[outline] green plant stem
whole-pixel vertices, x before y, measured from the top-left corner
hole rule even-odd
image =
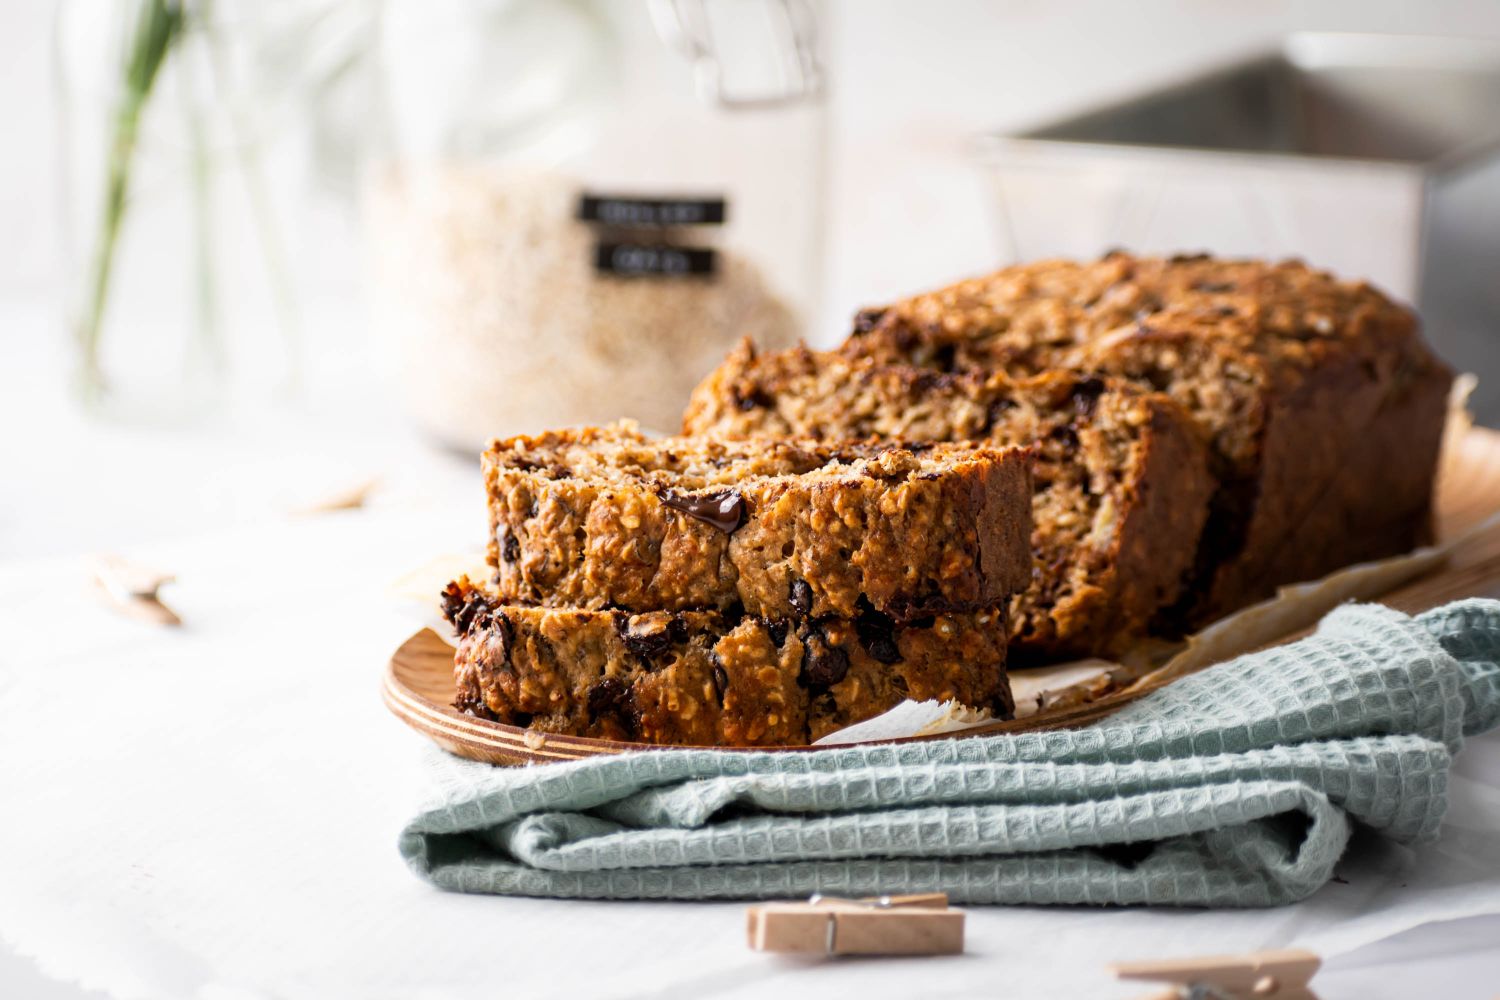
[[[103,388],[99,357],[100,336],[118,239],[122,227],[141,115],[163,62],[183,27],[183,11],[181,5],[167,0],[144,0],[129,46],[122,91],[116,111],[113,133],[109,148],[105,194],[100,233],[95,247],[88,286],[88,305],[79,329],[86,388],[94,396]]]

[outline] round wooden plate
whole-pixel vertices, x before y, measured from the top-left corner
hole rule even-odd
[[[399,646],[385,670],[382,694],[387,705],[400,719],[450,752],[469,759],[505,765],[551,762],[627,751],[673,749],[654,745],[541,733],[468,716],[453,709],[453,648],[430,629],[421,629]],[[1500,510],[1500,432],[1477,428],[1469,430],[1450,452],[1439,480],[1437,521],[1440,538],[1458,538]],[[1438,571],[1383,595],[1381,601],[1411,613],[1466,596],[1500,596],[1500,531],[1491,531],[1456,550],[1447,564]],[[1148,679],[1087,704],[951,733],[909,737],[900,742],[1077,727],[1102,718],[1169,681],[1151,683]],[[754,749],[796,753],[824,747],[762,747]]]

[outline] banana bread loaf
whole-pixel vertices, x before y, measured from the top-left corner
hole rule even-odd
[[[489,556],[501,600],[561,607],[639,611],[717,610],[776,619],[832,616],[852,619],[867,607],[903,623],[934,614],[985,611],[1003,603],[1030,581],[1030,451],[948,444],[906,448],[893,444],[831,445],[808,441],[739,442],[686,439],[649,440],[627,425],[498,440],[483,457],[491,520]]]
[[[1198,623],[1267,596],[1281,583],[1317,577],[1348,563],[1400,553],[1429,540],[1431,499],[1451,372],[1422,342],[1414,315],[1364,283],[1345,282],[1296,262],[1225,261],[1198,255],[1146,260],[1115,252],[1094,263],[1051,261],[1014,267],[859,314],[842,351],[847,357],[913,364],[946,372],[971,367],[1025,375],[1051,369],[1116,375],[1165,392],[1191,412],[1209,437],[1216,488],[1185,616]]]
[[[1056,372],[1018,380],[1001,373],[938,373],[906,366],[859,362],[799,348],[758,357],[747,340],[694,392],[684,417],[683,433],[732,436],[787,435],[831,439],[980,440],[1035,447],[1031,581],[1011,604],[1012,660],[1108,654],[1147,631],[1154,615],[1176,601],[1193,563],[1213,487],[1204,443],[1192,418],[1168,397],[1117,379]]]
[[[1014,709],[1005,675],[1006,627],[1004,608],[954,615],[940,615],[902,625],[871,611],[853,619],[770,620],[746,616],[736,621],[716,611],[651,612],[634,615],[621,611],[509,605],[464,579],[447,586],[443,609],[460,636],[456,657],[457,709],[490,719],[539,731],[660,744],[740,746],[805,744],[910,699],[952,699],[1008,719]]]

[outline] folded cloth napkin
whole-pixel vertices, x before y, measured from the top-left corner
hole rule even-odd
[[[1245,656],[1184,678],[1087,729],[785,753],[703,750],[652,751],[525,768],[495,768],[434,754],[436,796],[403,830],[399,850],[419,876],[449,890],[558,897],[651,899],[794,898],[817,892],[847,896],[941,890],[960,902],[1260,906],[1298,901],[1328,881],[1356,823],[1407,843],[1435,837],[1444,812],[1447,774],[1463,738],[1500,723],[1500,601],[1468,599],[1412,618],[1378,605],[1349,605],[1329,614],[1309,639]]]

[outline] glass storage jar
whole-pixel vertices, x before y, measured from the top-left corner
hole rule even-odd
[[[796,341],[818,291],[824,138],[815,5],[797,0],[661,0],[654,2],[496,0],[483,4],[395,0],[388,10],[382,49],[394,145],[366,188],[373,317],[405,407],[422,427],[447,445],[472,450],[492,436],[633,418],[649,429],[673,433],[690,390],[743,335],[774,348]]]

